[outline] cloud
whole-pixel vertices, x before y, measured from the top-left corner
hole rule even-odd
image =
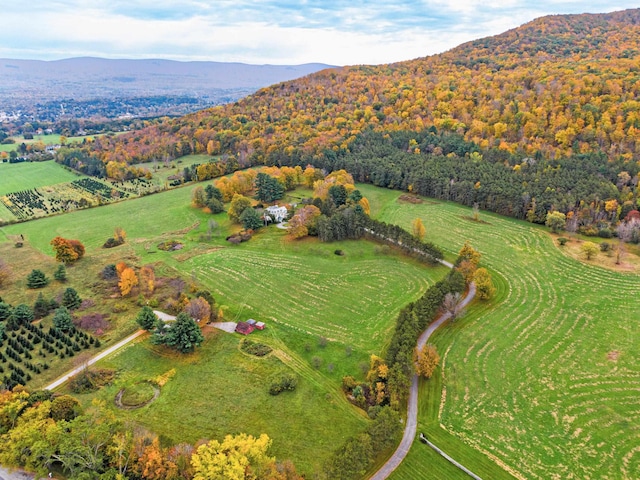
[[[141,58],[158,57],[182,60],[205,60],[284,64],[315,62],[336,64],[388,63],[444,51],[466,41],[499,33],[546,14],[582,12],[585,2],[573,0],[540,0],[535,3],[523,0],[408,0],[391,3],[380,0],[323,0],[251,0],[93,0],[89,8],[84,0],[32,0],[26,11],[23,2],[10,0],[3,8],[3,27],[0,31],[0,56],[18,58],[37,58],[48,59],[90,55],[114,58]],[[591,11],[611,11],[625,7],[597,0],[588,3]]]

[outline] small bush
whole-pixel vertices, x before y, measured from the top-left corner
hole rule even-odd
[[[612,249],[612,245],[610,243],[606,242],[602,242],[599,246],[601,252],[607,252],[611,250]]]
[[[285,391],[294,391],[297,386],[297,378],[294,374],[290,373],[285,373],[276,378],[273,379],[270,385],[269,389],[269,393],[274,396],[279,394]]]
[[[597,235],[601,238],[611,238],[613,237],[613,233],[610,229],[606,228],[604,228],[599,230]]]
[[[183,244],[174,240],[168,240],[157,245],[157,248],[164,251],[174,251],[179,250],[183,248]]]
[[[112,237],[109,237],[105,242],[102,247],[105,248],[111,248],[116,247],[123,244],[124,242],[125,241],[120,241]]]
[[[564,237],[559,237],[557,240],[559,245],[561,246],[565,246],[568,241],[568,238]]]
[[[128,306],[126,303],[120,302],[116,302],[112,307],[112,312],[115,313],[120,313],[124,312],[128,310]]]
[[[334,254],[340,256],[344,256],[345,254],[345,252],[344,251],[340,249],[336,249],[334,252]]]
[[[100,276],[105,280],[113,280],[117,278],[117,272],[115,264],[110,264],[105,266],[101,272]]]
[[[582,226],[578,228],[578,232],[586,236],[594,236],[598,235],[598,229],[597,229],[593,226]]]

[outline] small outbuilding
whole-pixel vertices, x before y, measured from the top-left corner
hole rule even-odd
[[[252,319],[249,319],[245,322],[255,327],[258,322],[256,320]]]
[[[244,335],[248,335],[254,331],[255,327],[247,322],[239,322],[236,327],[235,330],[236,332]]]
[[[263,322],[256,322],[255,327],[256,329],[260,330],[264,330],[265,326],[265,323]]]

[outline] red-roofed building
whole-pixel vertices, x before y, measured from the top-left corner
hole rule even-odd
[[[236,327],[235,331],[238,333],[245,335],[248,335],[254,331],[255,327],[252,325],[246,322],[239,322]]]

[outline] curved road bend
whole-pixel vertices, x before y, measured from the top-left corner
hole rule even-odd
[[[391,457],[369,480],[385,480],[397,468],[407,455],[412,445],[416,435],[417,427],[418,393],[418,376],[414,373],[408,400],[407,419],[403,436],[399,446]],[[432,322],[424,332],[420,336],[417,343],[417,348],[420,349],[425,345],[430,337],[444,322],[450,318],[450,313],[446,312],[439,317],[436,321]],[[464,308],[475,297],[476,289],[475,284],[471,283],[466,297],[462,300],[461,304]],[[440,262],[450,267],[454,267],[448,262]]]

